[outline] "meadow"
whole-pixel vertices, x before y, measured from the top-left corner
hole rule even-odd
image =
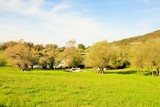
[[[64,72],[63,70],[36,70],[25,72],[17,70],[19,69],[8,67],[0,67],[0,106],[4,107],[8,106],[15,107],[70,107],[160,107],[160,78],[158,77],[146,76],[142,76],[134,71],[132,70],[118,70],[108,71],[104,74],[99,74],[95,73],[93,69],[87,70],[83,69],[83,72],[75,73]]]

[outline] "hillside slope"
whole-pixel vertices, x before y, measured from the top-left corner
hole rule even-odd
[[[118,45],[128,45],[133,44],[137,42],[144,42],[149,39],[151,39],[160,38],[160,30],[155,31],[150,33],[146,33],[148,34],[133,37],[124,39],[117,41],[112,42],[113,44]]]

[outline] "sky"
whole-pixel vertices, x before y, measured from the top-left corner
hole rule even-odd
[[[144,34],[155,31],[160,29],[160,0],[0,0],[0,42],[4,42],[12,40],[15,41],[22,39],[28,42],[32,42],[36,44],[47,44],[52,43],[56,44],[60,46],[64,46],[67,41],[72,40],[76,40],[77,44],[82,43],[87,46],[89,46],[99,41],[106,40],[110,42],[126,38]]]

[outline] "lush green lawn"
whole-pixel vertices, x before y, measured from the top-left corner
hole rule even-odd
[[[143,76],[137,74],[133,71],[113,71],[109,73],[103,74],[98,74],[94,72],[71,73],[55,70],[50,71],[36,70],[29,72],[23,72],[13,68],[9,68],[1,67],[0,70],[0,106],[30,107],[40,106],[45,107],[79,107],[160,107],[160,77]]]

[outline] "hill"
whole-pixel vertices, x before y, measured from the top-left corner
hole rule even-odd
[[[122,51],[126,53],[127,54],[129,54],[130,50],[133,46],[135,44],[140,42],[144,42],[148,40],[149,39],[153,39],[160,38],[160,30],[158,30],[156,31],[142,35],[137,36],[123,39],[121,40],[112,42],[112,44],[116,45],[117,46],[122,49]]]
[[[144,42],[148,40],[149,39],[151,39],[160,38],[160,30],[155,31],[150,33],[144,34],[146,35],[141,35],[129,38],[124,39],[117,41],[111,42],[114,44],[119,46],[120,45],[129,45],[139,42]]]

